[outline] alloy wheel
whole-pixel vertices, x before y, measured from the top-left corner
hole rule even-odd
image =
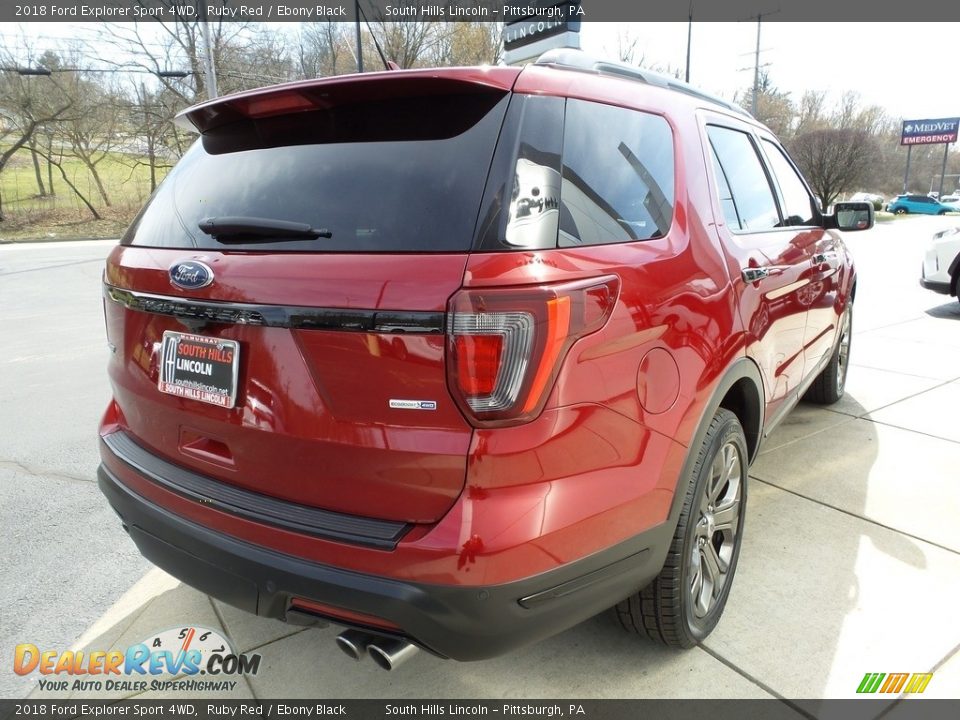
[[[838,349],[838,356],[837,360],[838,364],[836,378],[837,388],[837,395],[842,396],[844,391],[848,365],[851,341],[850,334],[850,322],[849,313],[844,313],[841,329],[841,334]]]
[[[691,562],[690,593],[694,617],[701,618],[707,616],[713,608],[731,574],[730,569],[737,540],[737,531],[740,520],[743,462],[739,448],[732,442],[726,442],[714,457],[699,508],[699,518],[696,525],[691,550]]]

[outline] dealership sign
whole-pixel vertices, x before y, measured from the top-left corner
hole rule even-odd
[[[563,3],[556,0],[529,0],[521,5],[503,5],[504,28],[503,32],[504,62],[509,65],[518,65],[535,59],[548,50],[559,48],[579,48],[580,20],[584,14],[579,0],[567,0]]]
[[[903,122],[900,145],[909,145],[934,144],[957,142],[958,137],[958,127],[960,127],[960,118],[943,118],[939,119],[907,120]]]

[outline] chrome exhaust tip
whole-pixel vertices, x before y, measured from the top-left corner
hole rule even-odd
[[[348,629],[337,636],[336,641],[338,647],[349,657],[356,661],[360,661],[367,652],[368,646],[376,639],[372,636],[355,629]]]
[[[419,648],[406,640],[396,639],[386,639],[376,638],[367,647],[368,654],[377,665],[383,669],[389,671],[395,669],[418,653]]]

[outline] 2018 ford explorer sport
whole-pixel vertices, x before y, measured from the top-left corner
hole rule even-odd
[[[113,396],[101,425],[100,486],[144,556],[195,588],[254,613],[301,623],[320,617],[349,628],[338,638],[343,650],[392,668],[418,648],[460,661],[488,658],[551,635],[614,605],[624,627],[671,645],[690,647],[714,629],[729,594],[744,528],[748,467],[765,436],[803,394],[828,404],[843,395],[857,276],[836,229],[863,230],[874,224],[871,205],[851,202],[824,216],[778,140],[742,111],[668,80],[571,51],[556,51],[527,67],[399,71],[329,78],[247,92],[195,106],[178,117],[200,137],[162,184],[107,261],[104,296]]]

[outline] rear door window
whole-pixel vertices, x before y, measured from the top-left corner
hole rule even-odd
[[[708,128],[710,143],[732,197],[732,206],[724,205],[724,198],[720,197],[728,224],[733,231],[755,232],[772,229],[780,225],[781,220],[773,191],[754,143],[748,133],[711,124]],[[736,211],[736,224],[730,213],[734,206]]]
[[[724,215],[725,220],[728,226],[733,229],[742,228],[741,221],[732,192],[727,181],[725,172],[720,164],[715,151],[711,147],[711,159],[713,164],[715,176],[717,180],[719,199]]]
[[[488,171],[508,101],[505,91],[488,91],[370,100],[325,109],[237,122],[211,130],[192,146],[159,188],[122,240],[124,244],[155,247],[312,252],[441,252],[469,250]],[[304,224],[329,233],[315,239],[235,238],[225,243],[199,230],[200,223],[211,218],[252,218]]]

